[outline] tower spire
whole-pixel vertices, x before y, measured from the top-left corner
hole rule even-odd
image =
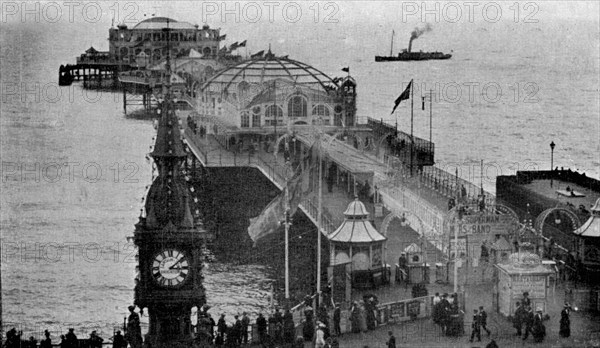
[[[154,147],[151,154],[158,169],[158,176],[153,183],[149,191],[146,201],[146,226],[152,228],[161,228],[170,222],[177,227],[193,228],[194,224],[190,209],[189,196],[186,183],[181,172],[181,166],[187,155],[183,147],[182,136],[171,93],[170,36],[170,29],[167,22],[167,28],[162,29],[167,35],[166,79],[163,83],[165,87],[163,91],[164,99],[159,108],[158,129]]]

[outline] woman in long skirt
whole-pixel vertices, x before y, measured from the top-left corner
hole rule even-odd
[[[564,308],[561,312],[560,327],[559,333],[561,337],[565,338],[570,337],[570,305],[566,302]]]
[[[360,317],[358,305],[355,301],[353,304],[351,310],[351,328],[353,333],[358,333],[361,331],[360,328]]]

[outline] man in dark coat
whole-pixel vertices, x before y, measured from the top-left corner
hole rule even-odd
[[[115,336],[113,338],[113,343],[112,347],[115,348],[126,348],[127,346],[127,342],[126,342],[124,337],[121,333],[121,331],[117,331],[115,334]]]
[[[211,342],[212,341],[215,339],[214,334],[214,328],[216,325],[215,321],[214,320],[211,315],[207,313],[208,321],[208,325],[209,334],[211,338]]]
[[[333,320],[334,324],[333,331],[335,336],[340,336],[341,334],[341,329],[340,325],[341,317],[341,310],[339,304],[336,304],[335,307],[333,314]]]
[[[44,331],[45,339],[41,340],[40,344],[40,348],[51,348],[52,346],[52,342],[50,336],[50,334],[48,330],[46,330]]]
[[[227,325],[225,319],[225,314],[221,314],[221,316],[218,321],[217,325],[217,329],[218,333],[217,338],[218,338],[220,342],[224,342],[224,337],[227,331]]]
[[[135,311],[135,306],[132,305],[128,307],[130,314],[128,318],[127,324],[126,339],[132,348],[137,348],[141,347],[142,343],[141,327],[140,323],[140,319],[139,315]]]
[[[480,320],[481,320],[477,309],[474,310],[472,325],[472,331],[470,339],[470,342],[473,342],[475,336],[477,336],[479,343],[481,340],[481,332],[480,327],[481,323]]]
[[[303,337],[306,342],[311,341],[312,341],[315,333],[314,320],[314,315],[313,311],[311,307],[306,307],[305,312],[304,310],[305,318],[305,322],[303,328]]]
[[[96,331],[92,331],[90,335],[89,342],[89,344],[90,348],[101,348],[102,346],[103,339],[102,338],[98,336]]]
[[[233,317],[235,318],[235,322],[232,329],[233,337],[231,337],[230,342],[232,342],[235,346],[239,346],[241,341],[242,333],[242,326],[241,319],[240,321],[238,314]]]
[[[522,298],[521,302],[524,307],[531,307],[531,301],[528,296],[529,296],[529,294],[528,292],[524,292],[523,295],[523,300]]]
[[[65,338],[67,347],[71,347],[73,348],[78,347],[78,339],[76,335],[74,334],[74,330],[73,328],[69,328],[69,330]]]
[[[488,337],[489,337],[491,333],[489,329],[487,329],[487,314],[483,306],[480,306],[479,308],[480,324],[482,329],[486,332]]]
[[[248,342],[248,328],[250,324],[250,320],[246,312],[243,312],[243,315],[241,321],[241,339],[242,343],[247,344]]]
[[[559,333],[561,337],[566,338],[570,337],[570,312],[571,308],[569,304],[570,303],[565,303],[563,310],[561,312],[560,326]]]
[[[442,295],[442,299],[440,301],[438,305],[439,306],[438,311],[439,321],[443,332],[446,332],[448,321],[450,308],[450,304],[447,298],[448,294],[446,293]]]
[[[293,315],[291,313],[289,309],[286,309],[284,314],[283,317],[283,325],[284,339],[285,343],[293,343],[295,338],[295,324],[293,319]]]
[[[516,308],[513,321],[513,325],[516,330],[517,330],[516,335],[521,337],[522,333],[522,327],[523,325],[526,312],[525,308],[521,305],[520,301],[516,303]]]
[[[258,317],[256,320],[257,330],[260,342],[263,343],[265,342],[267,325],[267,322],[262,313],[259,313]]]
[[[532,330],[534,318],[533,312],[530,306],[526,306],[525,308],[525,312],[523,318],[523,322],[525,326],[525,334],[523,338],[523,341],[527,339],[530,333],[533,334]]]
[[[386,341],[387,347],[388,348],[396,348],[396,340],[395,336],[394,336],[392,331],[389,331],[388,333],[389,337],[387,343]]]

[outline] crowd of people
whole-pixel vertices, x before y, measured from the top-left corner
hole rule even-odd
[[[513,320],[513,324],[516,330],[516,336],[523,336],[523,340],[527,340],[530,334],[533,336],[535,342],[542,342],[546,333],[545,331],[545,327],[542,322],[542,310],[538,310],[536,314],[534,314],[528,292],[524,292],[521,301],[517,302],[516,305],[515,314]]]
[[[371,295],[363,296],[363,300],[353,302],[350,311],[351,332],[355,333],[364,332],[377,328],[376,313],[378,302],[377,298]]]
[[[99,336],[95,330],[91,332],[88,339],[80,340],[76,335],[73,328],[69,328],[67,333],[60,336],[59,348],[78,348],[84,346],[88,348],[101,348],[103,344],[104,339]],[[38,348],[38,342],[33,336],[26,340],[22,340],[22,331],[17,331],[14,327],[6,333],[6,340],[3,347],[10,348]],[[112,338],[114,348],[127,348],[127,343],[123,335],[121,335],[121,331],[117,331]],[[50,332],[47,330],[44,331],[44,338],[39,343],[39,348],[49,348],[56,346],[52,341]]]
[[[261,312],[253,323],[257,330],[252,330],[252,325],[251,320],[247,313],[243,311],[242,315],[234,315],[234,321],[232,325],[227,325],[227,319],[225,314],[221,314],[216,323],[211,314],[204,310],[199,313],[198,326],[198,332],[205,332],[208,336],[208,341],[218,346],[226,346],[237,347],[249,344],[252,341],[265,345],[278,344],[292,344],[296,341],[295,327],[292,315],[288,308],[283,314],[278,307],[267,319]]]
[[[440,294],[436,293],[433,299],[432,318],[435,324],[439,325],[443,333],[448,336],[459,336],[465,333],[463,325],[464,321],[464,313],[460,308],[457,294],[453,294],[450,296],[446,293],[440,296]]]

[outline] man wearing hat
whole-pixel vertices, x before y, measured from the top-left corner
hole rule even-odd
[[[127,343],[125,340],[124,336],[122,335],[120,330],[117,330],[113,338],[113,343],[112,347],[115,348],[125,348],[127,347]]]
[[[42,339],[40,342],[40,348],[51,348],[52,346],[52,344],[49,331],[45,329],[44,333],[45,339]]]
[[[533,329],[532,333],[534,337],[534,341],[540,343],[538,342],[542,342],[546,334],[545,329],[546,329],[544,325],[543,326],[543,321],[542,310],[538,308],[537,311],[536,315],[534,316]]]
[[[525,325],[525,334],[523,338],[523,341],[527,339],[530,333],[532,333],[533,335],[532,328],[534,319],[534,315],[532,310],[530,306],[524,306],[525,310],[522,321]]]
[[[341,311],[339,303],[335,303],[335,308],[333,314],[333,332],[335,336],[340,336],[341,334],[341,329],[340,325],[341,317]]]
[[[529,294],[526,290],[524,293],[523,291],[523,300],[522,298],[521,302],[524,307],[531,306],[531,299],[527,296],[529,296]]]
[[[474,309],[473,319],[472,324],[472,331],[470,339],[470,342],[473,342],[475,336],[477,336],[479,342],[481,342],[480,318],[477,309]]]
[[[448,294],[444,293],[438,305],[439,306],[438,310],[439,320],[443,332],[445,333],[447,328],[449,316],[450,306],[450,304],[448,300]]]
[[[103,339],[97,335],[97,333],[95,330],[91,332],[89,340],[89,347],[92,348],[101,348],[102,346]]]
[[[136,348],[141,347],[142,343],[141,327],[140,323],[140,319],[139,315],[135,311],[135,306],[131,305],[127,307],[131,315],[128,316],[127,327],[126,336],[127,334],[127,340],[132,348]]]
[[[69,328],[69,330],[65,337],[67,347],[78,347],[78,341],[77,337],[74,333],[74,329],[73,328]]]
[[[559,333],[561,337],[566,338],[570,337],[570,315],[571,307],[569,303],[565,302],[563,310],[561,312],[560,326]]]

